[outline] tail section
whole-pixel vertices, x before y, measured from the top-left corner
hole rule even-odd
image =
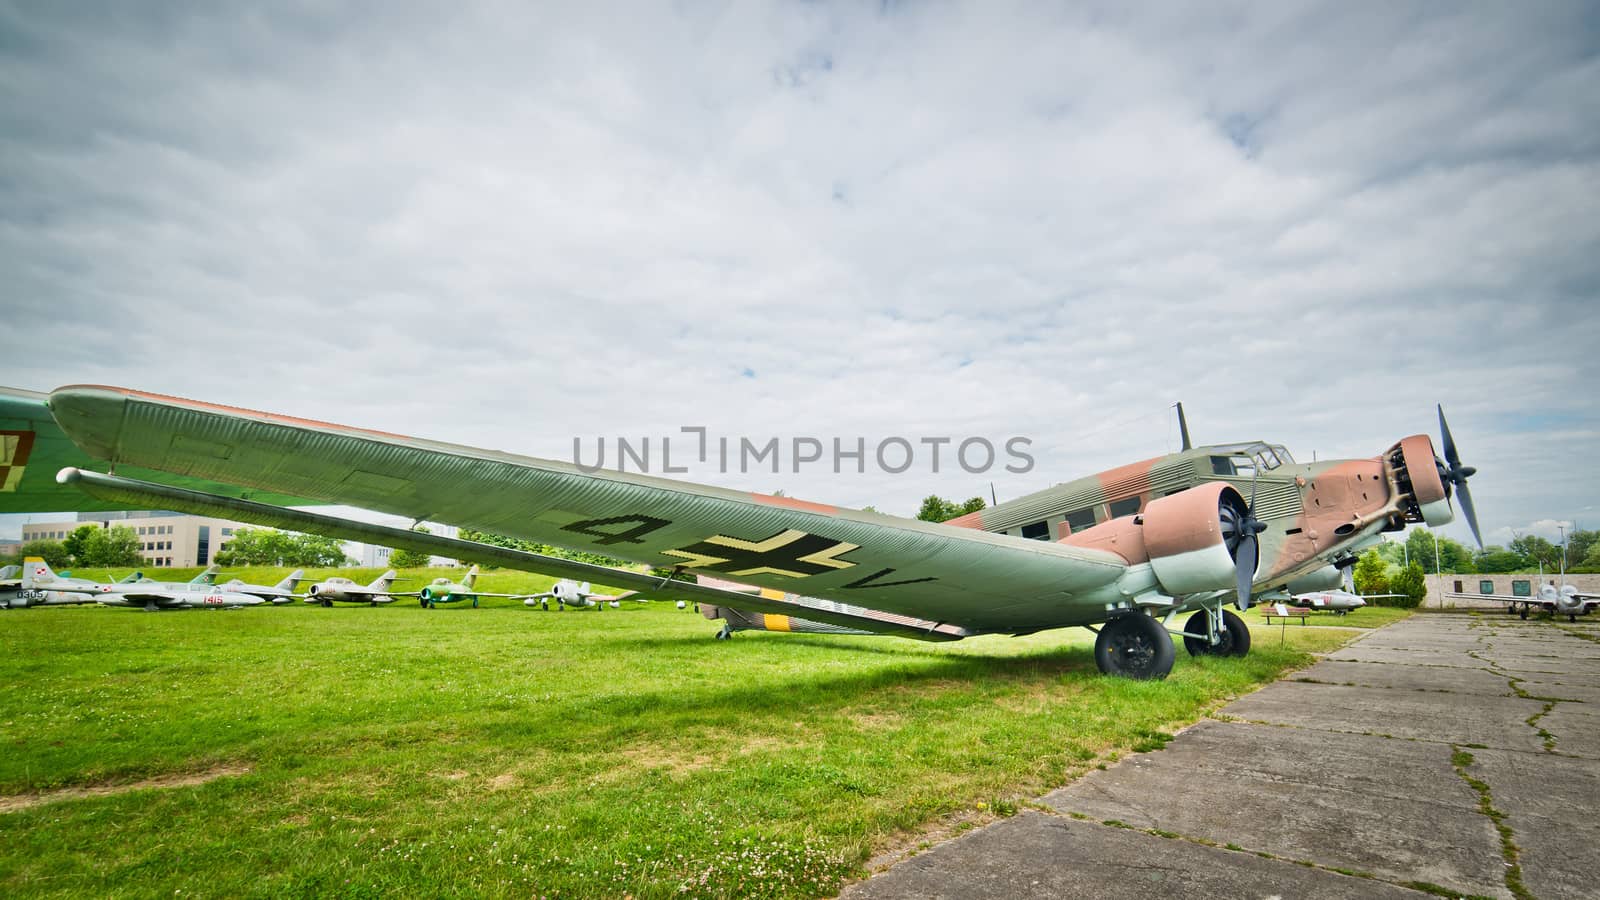
[[[397,572],[391,569],[367,586],[372,590],[385,593],[389,590],[397,576]]]
[[[474,587],[475,581],[479,574],[479,566],[474,564],[466,574],[462,581],[463,586],[470,588]]]
[[[209,585],[214,583],[220,568],[218,564],[213,563],[204,570],[204,571],[193,578],[190,583],[200,585]]]
[[[5,581],[20,577],[21,566],[13,564],[0,569],[0,581]]]
[[[276,590],[293,591],[296,587],[299,581],[303,580],[303,570],[297,569],[274,586]]]
[[[28,557],[23,562],[21,588],[30,589],[35,587],[49,585],[57,581],[58,577],[44,560],[40,557]]]

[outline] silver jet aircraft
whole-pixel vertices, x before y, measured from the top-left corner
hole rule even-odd
[[[303,570],[297,569],[273,586],[258,585],[244,582],[237,577],[219,586],[219,590],[252,595],[276,604],[285,604],[301,596],[294,591],[299,581],[304,580]]]
[[[603,608],[608,603],[614,608],[619,607],[622,599],[634,598],[639,592],[629,591],[619,595],[599,594],[592,592],[590,582],[580,582],[569,579],[563,579],[556,582],[549,591],[533,595],[524,600],[525,605],[538,607],[548,610],[549,599],[555,599],[558,605],[558,611],[570,606],[581,608]],[[645,602],[639,597],[640,602]]]
[[[11,565],[0,569],[0,608],[24,608],[35,606],[89,604],[96,602],[94,594],[71,590],[49,590],[22,586],[21,566]],[[42,560],[30,557],[26,564],[31,565]]]
[[[24,564],[22,584],[24,590],[59,590],[63,588],[94,595],[95,600],[105,605],[143,608],[147,610],[198,608],[233,608],[258,605],[264,602],[258,597],[219,590],[213,585],[192,582],[171,583],[148,580],[113,583],[95,583],[80,579],[66,579],[56,575],[42,559],[29,559]]]
[[[391,603],[395,597],[390,588],[398,573],[391,569],[368,585],[363,586],[344,576],[333,576],[311,586],[304,602],[330,607],[336,602],[360,602],[375,606],[381,603]]]

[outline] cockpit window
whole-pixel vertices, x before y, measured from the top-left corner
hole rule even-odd
[[[1286,465],[1291,465],[1295,463],[1295,460],[1286,448],[1280,445],[1272,445],[1272,448],[1280,462]]]

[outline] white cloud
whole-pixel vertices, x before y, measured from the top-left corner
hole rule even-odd
[[[1070,11],[970,3],[871,12],[856,6],[739,4],[721,9],[534,9],[514,4],[334,15],[235,10],[161,16],[71,6],[0,13],[0,270],[12,338],[40,345],[8,361],[7,383],[39,389],[80,381],[105,382],[547,456],[567,457],[573,436],[664,434],[690,423],[750,435],[1024,434],[1035,438],[1036,471],[994,479],[1004,497],[1176,447],[1168,404],[1184,399],[1199,441],[1269,437],[1309,456],[1374,455],[1403,434],[1434,430],[1433,403],[1450,411],[1486,529],[1574,512],[1600,499],[1585,466],[1600,425],[1588,388],[1596,376],[1600,135],[1593,27],[1580,7],[1356,9],[1336,5]],[[923,493],[984,494],[989,479],[917,469],[904,476],[695,477],[907,513]]]

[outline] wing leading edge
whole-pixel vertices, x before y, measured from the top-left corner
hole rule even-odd
[[[1114,554],[634,474],[584,472],[574,465],[108,387],[70,386],[52,392],[49,403],[62,429],[87,453],[113,462],[454,524],[660,566],[680,566],[758,586],[931,621],[996,631],[1059,626],[1103,619],[1103,604],[1083,596],[1110,587],[1127,566]]]

